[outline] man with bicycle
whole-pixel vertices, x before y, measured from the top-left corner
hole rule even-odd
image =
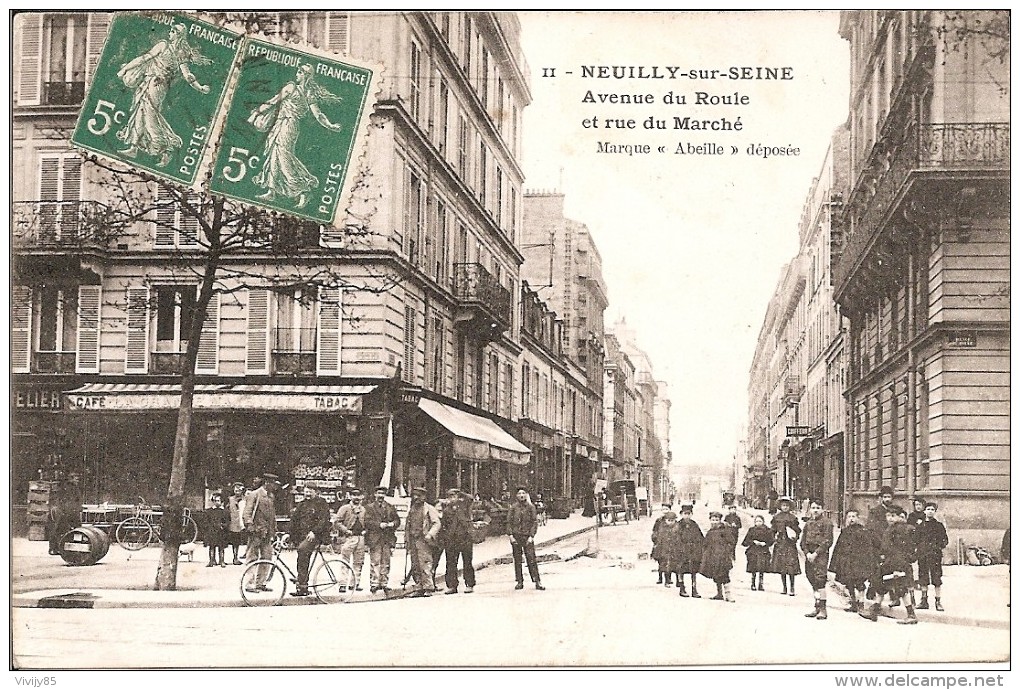
[[[325,500],[318,495],[318,484],[309,481],[303,488],[304,499],[296,506],[291,516],[290,527],[291,542],[297,545],[297,587],[292,596],[302,597],[309,595],[308,584],[311,557],[318,545],[328,541],[331,524],[329,507]]]
[[[249,535],[246,553],[246,564],[257,560],[270,560],[274,557],[273,544],[276,528],[275,493],[278,487],[279,477],[272,473],[264,473],[263,478],[264,482],[262,486],[250,492],[246,497],[243,519],[244,526]],[[255,581],[246,587],[248,592],[270,591],[265,583],[269,573],[269,566],[265,565],[259,568]]]

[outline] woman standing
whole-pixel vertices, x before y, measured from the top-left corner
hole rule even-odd
[[[751,584],[751,590],[764,591],[763,577],[770,567],[770,547],[774,544],[775,538],[773,532],[765,524],[764,516],[756,515],[752,526],[745,535],[742,546],[746,547],[746,571],[752,575]]]
[[[771,528],[775,539],[775,545],[772,552],[771,571],[780,574],[783,588],[782,594],[795,595],[795,578],[801,571],[797,544],[801,529],[798,518],[791,512],[792,502],[791,497],[783,496],[778,499],[779,510],[772,520]],[[789,586],[786,584],[789,577]]]

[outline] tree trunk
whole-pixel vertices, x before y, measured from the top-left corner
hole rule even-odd
[[[219,255],[211,251],[206,258],[204,274],[196,303],[194,316],[189,328],[188,345],[182,365],[181,386],[181,401],[178,414],[170,478],[165,503],[161,531],[162,549],[153,590],[176,590],[176,580],[182,532],[181,527],[183,518],[185,485],[190,454],[190,435],[193,418],[193,404],[196,366],[202,328],[213,291]]]

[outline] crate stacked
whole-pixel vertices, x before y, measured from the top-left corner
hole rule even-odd
[[[29,482],[28,499],[28,540],[39,541],[46,541],[46,525],[51,507],[59,497],[60,487],[60,482],[53,481],[33,480]]]

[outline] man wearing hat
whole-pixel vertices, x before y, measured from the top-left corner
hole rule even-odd
[[[447,499],[443,507],[442,518],[441,540],[445,548],[446,572],[446,589],[444,594],[457,594],[459,585],[458,564],[462,559],[464,573],[465,593],[472,593],[475,585],[475,572],[472,565],[473,551],[471,511],[471,502],[466,500],[460,489],[452,488],[447,491]]]
[[[330,513],[328,505],[319,495],[318,486],[315,482],[306,482],[303,487],[304,500],[297,504],[291,516],[290,527],[291,544],[297,544],[297,587],[294,596],[305,596],[309,594],[308,588],[309,570],[311,556],[317,545],[329,541],[330,523]]]
[[[879,551],[879,568],[868,594],[872,600],[869,609],[858,612],[861,616],[873,621],[877,620],[877,613],[884,595],[887,594],[897,602],[905,595],[909,597],[906,609],[906,618],[896,622],[903,624],[914,624],[918,623],[914,608],[912,562],[916,560],[916,548],[914,530],[906,521],[906,512],[902,507],[894,505],[888,509],[886,517],[888,526],[882,536]]]
[[[918,577],[921,600],[917,609],[928,609],[928,585],[934,585],[935,611],[944,611],[941,601],[942,571],[942,555],[949,542],[947,533],[943,524],[935,518],[937,503],[927,500],[924,504],[924,520],[915,527],[915,533]]]
[[[510,508],[506,517],[507,531],[510,539],[514,563],[516,582],[515,590],[520,590],[524,588],[522,560],[526,560],[529,575],[537,590],[544,590],[538,570],[534,540],[537,533],[537,510],[530,500],[527,490],[523,487],[518,487],[516,491],[516,501]]]
[[[237,481],[232,486],[232,494],[228,499],[226,507],[228,518],[227,544],[231,546],[233,551],[232,565],[240,565],[239,553],[241,545],[246,544],[247,538],[242,521],[246,489],[243,482]]]
[[[872,530],[877,534],[881,535],[887,527],[886,514],[894,507],[899,507],[893,503],[894,491],[890,486],[884,486],[880,489],[879,498],[879,503],[869,509],[867,521],[867,527]]]
[[[804,616],[822,620],[827,619],[826,589],[829,557],[829,552],[834,540],[834,532],[832,522],[824,515],[822,501],[816,497],[809,501],[810,518],[804,524],[800,545],[805,557],[805,575],[812,588],[815,601],[814,610]]]
[[[261,559],[270,560],[274,557],[273,546],[276,528],[275,494],[280,478],[274,473],[266,473],[262,475],[263,482],[262,486],[249,492],[245,499],[245,507],[243,517],[243,524],[249,535],[246,553],[246,564]],[[249,592],[270,591],[265,583],[269,573],[269,567],[259,567],[255,582],[244,583]]]
[[[396,529],[401,523],[395,507],[385,500],[389,489],[384,486],[378,486],[374,492],[374,500],[365,507],[365,544],[368,550],[371,564],[371,593],[380,590],[389,592],[388,582],[392,550],[396,543]]]
[[[340,507],[336,515],[335,526],[342,540],[340,556],[352,566],[355,577],[355,581],[348,583],[349,588],[361,589],[360,582],[366,554],[365,537],[365,508],[363,504],[364,494],[360,489],[354,488],[349,493],[349,502]]]
[[[430,596],[435,590],[435,582],[433,578],[433,552],[441,527],[441,523],[438,510],[426,501],[427,490],[423,487],[414,487],[406,524],[405,540],[411,566],[410,574],[415,584],[415,589],[411,596]]]

